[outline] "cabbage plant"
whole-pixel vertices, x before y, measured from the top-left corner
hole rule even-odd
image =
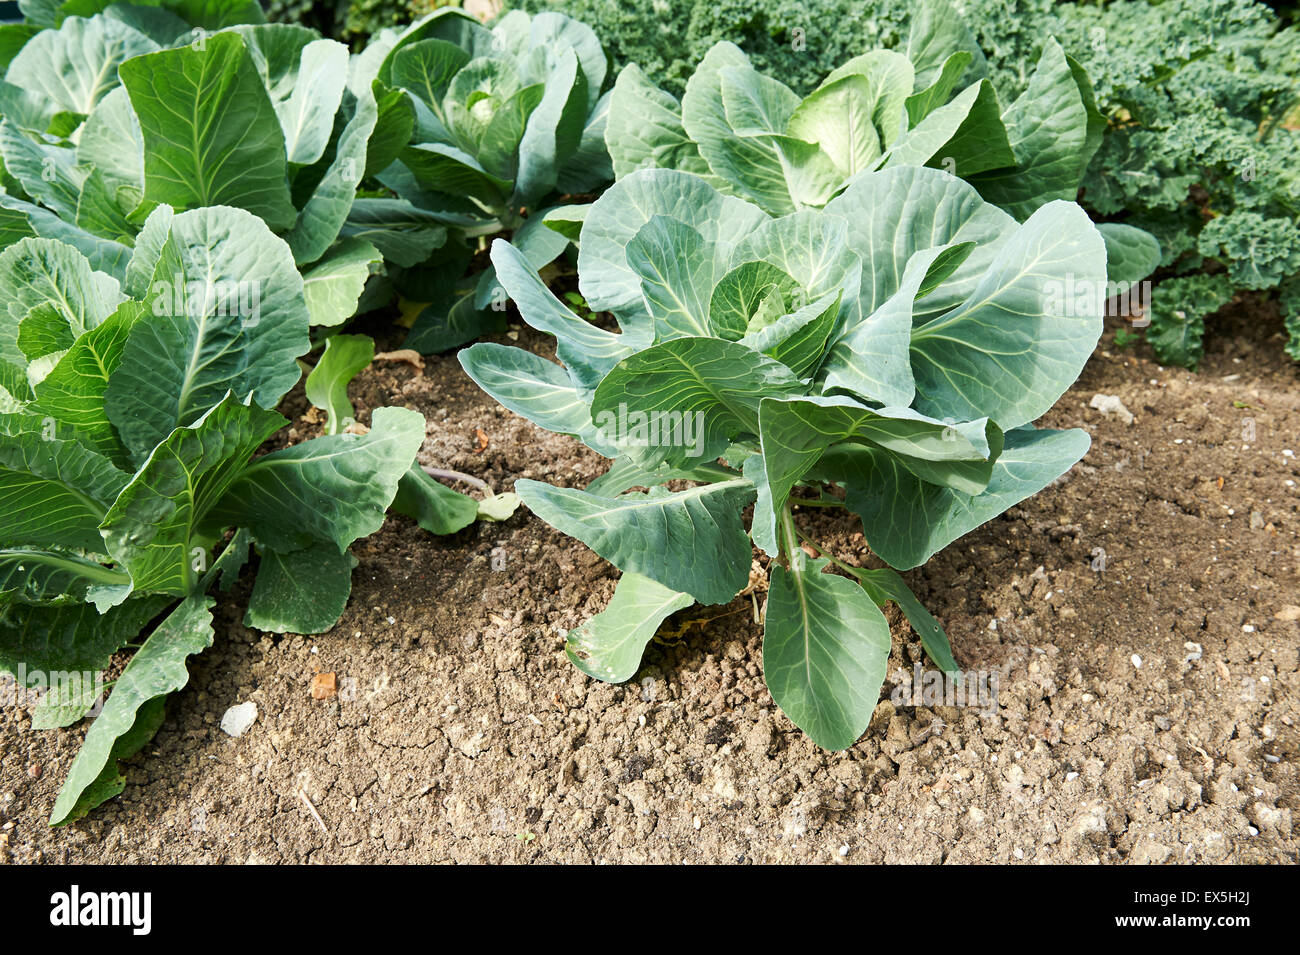
[[[465,273],[478,239],[504,231],[538,269],[562,253],[569,241],[542,221],[562,194],[592,191],[613,178],[603,139],[608,100],[601,95],[607,60],[598,38],[586,25],[557,13],[510,12],[489,29],[455,8],[438,10],[402,32],[382,30],[354,63],[353,86],[372,84],[403,96],[410,112],[394,109],[382,119],[376,137],[399,147],[388,165],[371,164],[373,173],[391,195],[360,197],[352,211],[348,227],[372,239],[398,271],[394,283],[407,299],[429,303],[414,323],[410,344],[426,352],[460,345],[501,322],[503,301],[491,308],[497,286],[490,273]],[[456,240],[432,259],[393,244],[425,222],[453,228]]]
[[[726,604],[750,583],[751,541],[771,560],[763,648],[766,681],[779,707],[820,746],[836,750],[851,746],[868,725],[884,676],[891,635],[878,603],[898,600],[934,661],[945,670],[957,669],[943,632],[890,568],[866,569],[804,552],[798,507],[845,508],[858,516],[871,551],[898,571],[917,567],[947,544],[1048,485],[1080,459],[1090,444],[1086,432],[1033,427],[1078,376],[1102,330],[1106,245],[1084,212],[1072,202],[1049,200],[1021,222],[981,197],[974,185],[937,170],[911,165],[861,173],[821,210],[803,209],[777,217],[689,172],[656,168],[628,173],[591,206],[580,234],[579,283],[592,310],[612,312],[621,331],[609,332],[576,316],[549,292],[524,254],[503,240],[491,248],[497,274],[527,323],[556,337],[559,365],[516,347],[481,342],[460,353],[465,371],[502,405],[545,428],[574,436],[614,461],[608,472],[584,490],[520,479],[515,490],[538,516],[623,570],[610,606],[568,634],[567,655],[584,672],[603,681],[626,681],[636,672],[645,645],[666,615],[695,603]]]
[[[424,439],[423,416],[403,408],[376,408],[367,434],[336,433],[259,455],[259,448],[288,422],[273,408],[301,376],[297,359],[311,348],[305,287],[288,245],[248,211],[219,206],[176,213],[160,205],[144,224],[121,281],[96,269],[76,247],[51,239],[26,236],[0,253],[0,492],[6,505],[0,516],[0,671],[15,676],[22,690],[45,690],[32,714],[35,728],[67,727],[92,712],[102,687],[96,676],[124,646],[137,647],[91,726],[52,812],[53,825],[76,819],[124,788],[117,762],[139,751],[161,724],[165,697],[187,682],[186,660],[213,643],[211,587],[232,582],[254,547],[261,556],[244,623],[264,630],[316,633],[335,625],[350,594],[353,541],[378,530]],[[474,519],[474,501],[468,505],[461,527]]]
[[[149,213],[162,203],[177,211],[220,205],[242,208],[256,215],[287,242],[305,279],[312,324],[337,325],[352,316],[366,281],[382,260],[377,249],[360,236],[343,234],[343,226],[366,167],[368,146],[382,107],[368,86],[346,90],[349,56],[346,46],[295,25],[239,22],[242,17],[262,19],[256,3],[172,4],[174,10],[126,5],[108,7],[91,17],[61,16],[27,38],[8,63],[0,87],[0,152],[5,170],[0,197],[0,247],[31,235],[62,240],[79,248],[96,268],[121,280]],[[440,227],[422,236],[424,254],[446,240]]]
[[[824,206],[857,177],[868,172],[907,165],[934,166],[970,182],[983,198],[1023,221],[1049,200],[1073,200],[1106,127],[1085,71],[1049,36],[1021,95],[1005,106],[987,76],[987,64],[971,33],[946,3],[932,1],[919,6],[903,51],[874,49],[838,65],[808,96],[801,97],[779,80],[755,69],[744,52],[728,41],[716,42],[696,68],[680,101],[652,84],[635,63],[623,68],[612,90],[606,141],[617,178],[643,168],[669,168],[700,174],[724,193],[747,199],[774,216]],[[1112,257],[1111,278],[1127,283],[1146,277],[1159,262],[1160,248],[1152,236],[1128,225],[1101,226]]]

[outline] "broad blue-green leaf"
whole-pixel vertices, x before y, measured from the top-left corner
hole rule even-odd
[[[34,399],[29,409],[35,415],[47,415],[73,430],[79,440],[123,469],[131,470],[130,458],[106,412],[104,398],[110,377],[118,366],[131,328],[145,308],[138,303],[129,301],[124,303],[107,319],[78,338],[53,368],[34,389]]]
[[[913,165],[934,165],[951,174],[966,177],[989,170],[1015,166],[1016,160],[1001,114],[1001,108],[992,84],[986,79],[964,90],[951,102],[937,108],[923,118],[894,144],[882,161],[882,166]]]
[[[753,318],[770,296],[778,294],[783,301],[800,286],[791,276],[779,267],[768,262],[755,260],[743,262],[723,275],[713,287],[709,304],[709,333],[733,341],[738,341],[744,337]]]
[[[852,326],[835,342],[821,367],[820,376],[827,390],[836,389],[851,392],[865,399],[902,407],[911,404],[916,392],[909,353],[916,299],[929,269],[948,246],[940,246],[916,252],[908,263],[898,288],[880,307]]]
[[[829,561],[808,559],[795,547],[790,569],[778,566],[772,571],[767,603],[763,648],[764,677],[775,702],[818,746],[838,752],[854,744],[867,727],[883,684],[891,645],[889,626],[880,610],[857,583],[823,571]]]
[[[959,50],[948,55],[944,61],[938,73],[930,84],[907,96],[905,104],[910,126],[914,127],[926,116],[947,103],[954,89],[974,58],[971,52],[966,50]]]
[[[130,187],[139,195],[143,195],[144,179],[143,139],[139,122],[132,109],[126,90],[119,86],[110,91],[97,105],[82,127],[76,149],[77,162],[93,168],[110,183]]]
[[[412,24],[392,41],[385,53],[385,44],[379,44],[379,52],[384,53],[384,59],[376,69],[378,78],[388,85],[394,85],[393,72],[399,52],[407,47],[425,40],[434,39],[445,41],[465,50],[472,56],[485,55],[493,51],[495,44],[493,34],[459,8],[441,8]],[[366,82],[373,78],[366,76]]]
[[[544,213],[542,220],[546,227],[558,233],[569,241],[577,245],[582,225],[590,208],[590,204],[572,204],[554,207]]]
[[[5,77],[5,81],[46,97],[58,111],[87,115],[117,84],[117,70],[128,58],[156,51],[158,47],[152,40],[121,22],[100,16],[89,19],[72,16],[63,20],[58,29],[41,31],[27,43],[10,64]]]
[[[205,523],[217,503],[247,467],[247,463],[260,444],[286,422],[279,414],[241,403],[229,395],[191,425],[176,428],[152,452],[109,509],[100,526],[108,553],[130,573],[136,590],[185,596],[191,593],[206,567],[206,553],[216,538]]]
[[[518,173],[521,160],[520,145],[529,117],[543,99],[544,84],[538,83],[521,88],[511,95],[492,116],[483,133],[478,152],[479,161],[490,174],[504,181],[513,181]]]
[[[594,110],[600,97],[600,91],[604,83],[608,62],[600,40],[593,29],[583,22],[553,11],[542,11],[533,17],[529,29],[528,45],[534,49],[571,48],[575,53],[586,81],[588,98],[586,104],[587,110]]]
[[[293,252],[295,261],[300,264],[318,261],[339,235],[352,210],[356,191],[366,170],[368,142],[378,120],[378,105],[368,89],[356,101],[354,111],[340,135],[334,158],[311,196],[304,205],[293,228],[284,236]]]
[[[748,582],[751,549],[741,521],[741,512],[754,498],[754,488],[746,480],[736,479],[670,494],[662,489],[606,497],[521,479],[514,488],[532,512],[555,528],[586,543],[592,550],[624,571],[643,575],[670,589],[688,593],[703,604],[728,603]]]
[[[301,60],[288,97],[273,104],[284,135],[288,162],[305,165],[316,162],[324,152],[333,129],[335,115],[341,102],[347,74],[348,52],[344,45],[333,40],[322,39],[309,42],[301,51]]]
[[[319,36],[314,30],[297,23],[249,23],[233,25],[229,31],[242,37],[252,60],[272,100],[278,103],[288,100],[298,82],[303,61],[302,52],[313,42],[319,40]]]
[[[1011,236],[965,303],[939,318],[914,329],[911,349],[917,392],[916,409],[931,416],[964,419],[988,416],[1006,431],[1031,422],[1048,410],[1079,374],[1101,335],[1104,304],[1097,295],[1084,307],[1060,301],[1066,280],[1089,282],[1093,288],[1104,288],[1106,254],[1104,242],[1081,209],[1072,203],[1053,202],[1039,209]]]
[[[701,234],[679,220],[657,214],[647,222],[627,244],[627,263],[640,279],[645,306],[653,321],[656,342],[691,336],[706,336],[710,334],[709,299],[715,283],[713,256]]]
[[[440,483],[415,464],[401,477],[391,509],[413,518],[424,530],[441,535],[452,534],[473,523],[479,515],[479,502]]]
[[[795,311],[744,337],[741,344],[763,353],[785,365],[800,379],[811,377],[821,363],[827,344],[839,322],[841,292],[831,291]]]
[[[985,198],[1024,221],[1048,200],[1074,200],[1085,167],[1096,147],[1095,136],[1090,133],[1089,124],[1092,117],[1074,71],[1059,44],[1049,37],[1027,88],[1002,115],[1018,162],[1014,168],[978,174],[970,179]]]
[[[77,336],[101,323],[123,300],[116,279],[92,270],[89,262],[75,249],[54,239],[24,238],[0,253],[0,362],[0,382],[16,399],[29,399],[33,371],[28,362],[70,347]]]
[[[213,636],[210,598],[197,594],[184,601],[152,633],[115,682],[104,708],[92,725],[62,787],[51,816],[51,825],[60,825],[75,820],[106,799],[119,794],[125,785],[115,763],[139,750],[161,722],[161,711],[150,712],[155,702],[188,683],[187,658],[211,646]],[[146,725],[148,733],[135,732]]]
[[[729,188],[773,214],[780,215],[795,211],[781,151],[769,136],[783,133],[800,99],[784,85],[753,70],[747,57],[734,45],[722,41],[710,49],[687,84],[682,103],[683,126],[714,174],[726,181]]]
[[[11,598],[26,603],[65,603],[83,601],[97,588],[129,587],[130,580],[128,576],[74,552],[24,547],[0,547],[0,603],[8,603]]]
[[[357,562],[351,554],[339,551],[333,544],[319,544],[286,554],[267,549],[262,550],[256,579],[244,619],[244,625],[268,632],[308,634],[322,633],[333,627],[345,609],[351,590],[351,573]]]
[[[796,483],[809,472],[829,446],[848,440],[871,443],[905,458],[910,466],[925,466],[916,462],[967,463],[971,470],[983,470],[983,481],[959,482],[973,492],[986,485],[995,449],[989,446],[986,420],[956,426],[929,419],[903,408],[874,409],[847,398],[808,396],[783,399],[764,398],[760,407],[759,431],[761,454],[747,460],[745,473],[759,488],[751,532],[755,543],[771,556],[777,553],[776,516]]]
[[[6,172],[20,183],[27,195],[56,213],[61,219],[75,222],[77,205],[87,171],[76,166],[76,156],[73,148],[61,144],[36,141],[23,132],[7,117],[0,124],[0,147]],[[51,238],[44,230],[38,229],[37,233]]]
[[[415,127],[416,109],[410,96],[403,89],[391,89],[377,80],[371,85],[371,95],[376,99],[377,115],[375,125],[366,144],[366,162],[364,176],[369,178],[379,173],[396,160],[401,151],[410,140]]]
[[[629,335],[626,328],[623,335],[612,334],[585,321],[561,304],[544,284],[519,250],[503,240],[497,240],[492,245],[491,258],[499,281],[515,303],[523,320],[533,327],[556,337],[558,356],[576,385],[585,390],[593,389],[618,362],[630,354],[642,341]]]
[[[917,251],[955,243],[974,242],[976,247],[943,285],[918,304],[917,320],[940,314],[967,299],[1017,223],[1010,215],[983,200],[972,186],[938,170],[907,166],[862,175],[826,207],[826,212],[841,217],[847,224],[847,244],[863,261],[857,316],[869,316],[900,288],[908,262]]]
[[[404,45],[393,53],[391,59],[391,84],[415,94],[431,109],[439,111],[451,79],[470,60],[470,53],[453,43],[439,38],[429,38]]]
[[[170,236],[174,210],[168,205],[158,205],[150,212],[135,240],[135,245],[131,251],[122,282],[123,291],[131,298],[141,301],[147,298],[154,279],[154,274]]]
[[[374,342],[366,335],[340,335],[328,337],[320,359],[305,380],[305,393],[308,400],[315,406],[327,412],[326,434],[336,434],[344,430],[353,420],[353,409],[347,393],[348,386],[352,379],[372,361],[374,354]]]
[[[606,145],[606,130],[611,111],[612,90],[602,95],[587,118],[580,137],[577,149],[558,169],[556,188],[559,193],[576,194],[599,191],[614,178],[612,163]]]
[[[497,207],[504,205],[505,195],[509,190],[510,182],[490,174],[472,154],[453,146],[437,142],[415,143],[401,153],[401,161],[414,175],[422,188],[457,195],[469,195],[490,206]]]
[[[759,403],[765,396],[794,396],[805,389],[788,367],[740,344],[714,338],[679,338],[647,348],[621,361],[597,387],[591,406],[592,418],[600,428],[620,434],[624,444],[642,448],[645,460],[679,466],[716,459],[736,435],[758,433]]]
[[[310,321],[313,326],[335,326],[344,322],[355,314],[358,302],[373,268],[382,263],[382,257],[372,244],[350,236],[334,246],[303,274],[303,291]]]
[[[183,209],[203,206],[230,205],[243,208],[263,219],[274,230],[291,228],[297,215],[290,200],[284,137],[274,107],[240,36],[223,32],[208,39],[202,51],[186,47],[138,56],[122,64],[119,72],[140,122],[145,148],[145,199]]]
[[[960,677],[960,671],[954,658],[948,638],[941,625],[915,596],[899,574],[888,568],[871,569],[859,568],[853,571],[868,594],[877,605],[882,607],[887,602],[891,600],[897,604],[920,639],[927,654],[934,663],[947,673],[955,677]]]
[[[424,439],[424,419],[419,413],[402,408],[378,408],[373,412],[371,429],[365,436],[346,433],[316,438],[263,456],[244,468],[223,496],[214,516],[219,523],[247,527],[262,546],[287,552],[327,541],[342,551],[357,539],[376,532],[384,522],[385,512],[397,492],[398,483],[412,463]]]
[[[703,176],[711,176],[711,170],[700,154],[698,147],[683,128],[680,104],[672,95],[654,86],[636,63],[629,63],[621,70],[613,89],[605,140],[612,161],[615,178],[620,179],[639,169],[650,168],[675,169]]]
[[[552,432],[573,435],[600,453],[611,455],[618,453],[617,445],[600,433],[593,424],[590,409],[591,397],[575,388],[563,367],[521,348],[481,342],[459,352],[458,358],[465,371],[484,391],[507,409]]]
[[[16,676],[21,666],[38,686],[49,686],[49,674],[61,671],[98,672],[108,668],[113,654],[139,634],[140,630],[170,602],[167,597],[135,598],[102,613],[89,603],[72,603],[56,606],[15,603],[0,607],[0,671]]]
[[[9,218],[17,214],[27,221],[29,231],[23,231],[19,237],[30,234],[61,241],[73,246],[86,257],[94,269],[122,280],[131,254],[131,248],[113,240],[94,235],[46,208],[21,200],[0,192],[0,217]],[[4,124],[0,122],[0,135],[3,135]]]
[[[574,48],[562,48],[549,52],[556,60],[545,80],[545,94],[529,116],[519,147],[519,165],[512,200],[513,205],[532,206],[556,188],[559,168],[578,150],[588,113],[596,98],[588,99],[590,86]]]
[[[386,259],[398,266],[412,267],[426,260],[433,251],[443,246],[447,237],[447,230],[437,215],[419,208],[406,200],[396,199],[372,199],[362,198],[354,202],[341,229],[342,234],[368,242],[381,252]]]
[[[620,578],[612,599],[605,609],[567,633],[565,654],[583,673],[606,682],[619,683],[630,679],[637,671],[645,648],[664,619],[672,613],[690,606],[696,601],[691,595],[671,590],[646,577],[627,572]]]
[[[865,537],[873,552],[900,571],[919,566],[948,544],[1052,483],[1086,453],[1091,439],[1081,430],[1058,431],[1023,428],[1006,433],[1005,445],[994,466],[987,490],[974,496],[926,483],[906,469],[895,457],[881,450],[836,448],[834,466],[826,465],[826,472],[839,474],[846,486],[848,506],[862,518]]]
[[[1118,294],[1150,275],[1160,264],[1162,254],[1160,244],[1152,234],[1139,228],[1119,223],[1098,223],[1097,228],[1105,242],[1107,257],[1107,281],[1112,283],[1111,292]]]
[[[912,88],[912,67],[905,57],[891,51],[877,50],[855,57],[836,70],[811,94],[800,103],[790,118],[786,133],[819,146],[827,153],[843,180],[870,168],[881,154],[891,146],[903,129],[905,113],[904,102]]]
[[[170,237],[157,264],[147,304],[150,310],[133,324],[117,370],[112,375],[104,398],[107,414],[137,461],[176,427],[193,421],[230,391],[241,397],[249,395],[262,407],[274,407],[302,374],[295,359],[309,350],[308,317],[300,278],[288,247],[249,212],[225,207],[193,210],[173,217]]]
[[[982,77],[989,71],[984,55],[973,33],[963,18],[947,0],[920,0],[910,24],[905,54],[915,69],[915,87],[922,90],[935,82],[942,73],[949,57],[956,51],[964,51],[973,58],[966,75],[974,80]]]
[[[756,259],[775,265],[798,282],[810,301],[842,289],[846,303],[855,303],[860,295],[863,263],[848,244],[849,229],[841,219],[813,210],[805,210],[777,219],[770,219],[758,225],[737,247],[732,261]]]
[[[649,342],[653,328],[643,301],[639,275],[627,264],[627,245],[650,219],[659,214],[679,221],[702,235],[720,267],[714,271],[719,275],[726,273],[737,245],[768,218],[762,210],[739,199],[722,195],[700,177],[674,170],[648,169],[632,173],[612,186],[593,204],[582,230],[578,261],[580,289],[593,311],[613,311],[624,331]]]
[[[7,546],[72,547],[99,554],[105,550],[97,528],[128,478],[107,459],[74,440],[66,440],[53,434],[53,419],[20,419],[7,415],[0,427],[0,543]]]

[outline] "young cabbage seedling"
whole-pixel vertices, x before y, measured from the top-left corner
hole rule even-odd
[[[884,678],[891,637],[878,603],[899,601],[939,667],[956,670],[945,636],[893,571],[856,568],[804,553],[795,502],[844,507],[859,516],[870,549],[896,569],[916,568],[945,545],[1049,484],[1086,453],[1087,433],[1032,427],[1076,378],[1101,335],[1103,301],[1062,296],[1066,283],[1102,282],[1106,266],[1105,242],[1079,206],[1050,201],[1020,223],[964,182],[939,170],[906,166],[863,174],[823,208],[776,217],[688,172],[660,169],[632,172],[593,204],[583,225],[578,263],[581,292],[592,309],[615,315],[621,335],[591,326],[553,297],[520,251],[499,240],[491,252],[499,278],[529,324],[556,337],[559,365],[517,348],[482,342],[460,353],[465,370],[503,406],[616,460],[586,491],[521,480],[515,489],[539,518],[581,540],[624,572],[609,607],[568,634],[568,655],[584,673],[618,682],[635,674],[645,645],[665,616],[692,603],[726,604],[749,583],[753,543],[773,559],[764,636],[764,673],[777,705],[821,746],[837,750],[851,745],[866,728]],[[685,491],[664,488],[672,479],[693,482]],[[742,514],[753,505],[748,532]]]

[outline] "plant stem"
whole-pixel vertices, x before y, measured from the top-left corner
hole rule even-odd
[[[856,568],[838,559],[821,544],[802,532],[796,527],[795,532],[801,540],[811,545],[824,557],[837,567],[847,572],[855,574],[859,568]]]
[[[421,465],[422,470],[431,477],[436,479],[462,482],[483,491],[489,496],[494,496],[494,491],[488,483],[476,477],[454,470],[442,469]]]
[[[788,499],[792,505],[816,507],[844,507],[847,505],[843,501],[823,499],[803,499],[792,497]]]
[[[782,538],[782,555],[785,559],[787,567],[789,567],[791,558],[798,547],[796,536],[798,532],[793,519],[788,499],[778,514],[779,528]]]

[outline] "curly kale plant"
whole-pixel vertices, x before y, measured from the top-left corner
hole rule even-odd
[[[1294,306],[1300,281],[1300,168],[1294,160],[1300,145],[1300,29],[1284,25],[1266,5],[1248,0],[1124,0],[1103,4],[1054,4],[1047,0],[967,0],[963,15],[988,53],[991,80],[1005,95],[1018,95],[1044,35],[1054,35],[1091,75],[1109,127],[1083,181],[1082,202],[1095,213],[1154,233],[1163,249],[1162,264],[1176,274],[1155,284],[1147,337],[1161,361],[1194,367],[1201,358],[1206,318],[1242,290],[1277,291],[1290,334],[1286,352],[1300,361],[1300,313]]]
[[[603,139],[608,100],[600,94],[606,71],[606,56],[596,35],[584,24],[552,12],[532,17],[517,11],[502,17],[491,30],[456,9],[443,9],[402,31],[380,32],[354,63],[352,85],[374,86],[400,99],[407,112],[394,108],[381,119],[376,136],[392,148],[390,163],[369,162],[376,179],[392,194],[358,198],[349,218],[348,230],[371,239],[394,266],[396,288],[409,300],[430,303],[417,317],[409,344],[424,351],[443,350],[463,343],[503,321],[502,311],[491,307],[497,286],[490,272],[465,275],[475,239],[507,231],[537,268],[563,253],[569,239],[543,224],[549,206],[562,194],[592,191],[612,178]],[[431,259],[427,249],[411,248],[407,237],[425,225],[453,228],[456,238]]]
[[[617,682],[635,674],[643,648],[665,616],[692,603],[727,604],[750,581],[751,541],[773,560],[766,616],[763,665],[774,700],[821,746],[842,750],[864,732],[884,678],[891,635],[877,603],[898,600],[942,669],[957,668],[942,632],[892,571],[856,568],[804,554],[796,505],[845,507],[859,516],[871,550],[898,570],[917,567],[944,546],[1050,483],[1079,460],[1089,445],[1085,432],[1041,430],[1031,426],[1074,381],[1100,337],[1106,264],[1104,240],[1077,204],[1053,199],[1020,222],[941,170],[903,166],[862,174],[821,210],[804,209],[778,218],[688,172],[653,168],[627,174],[592,205],[581,230],[578,262],[581,291],[592,309],[615,315],[621,335],[597,328],[570,312],[546,288],[524,254],[502,240],[491,249],[497,274],[527,323],[556,337],[559,366],[518,348],[482,342],[460,353],[465,370],[502,405],[551,430],[571,434],[615,463],[586,491],[521,480],[515,489],[534,512],[624,571],[610,607],[568,634],[568,655],[584,673]],[[685,491],[661,486],[674,479],[693,482]],[[748,532],[742,514],[754,506]]]
[[[380,108],[369,86],[359,86],[355,95],[345,89],[349,60],[347,48],[299,26],[243,22],[241,18],[262,20],[256,3],[172,4],[167,8],[113,5],[90,17],[53,15],[45,28],[30,33],[8,62],[0,88],[0,152],[4,167],[0,200],[0,248],[28,235],[57,239],[78,247],[96,268],[121,280],[149,213],[162,203],[179,211],[223,204],[253,212],[288,243],[307,283],[307,301],[314,324],[336,325],[351,317],[371,271],[379,267],[380,253],[363,239],[340,234],[364,171]]]

